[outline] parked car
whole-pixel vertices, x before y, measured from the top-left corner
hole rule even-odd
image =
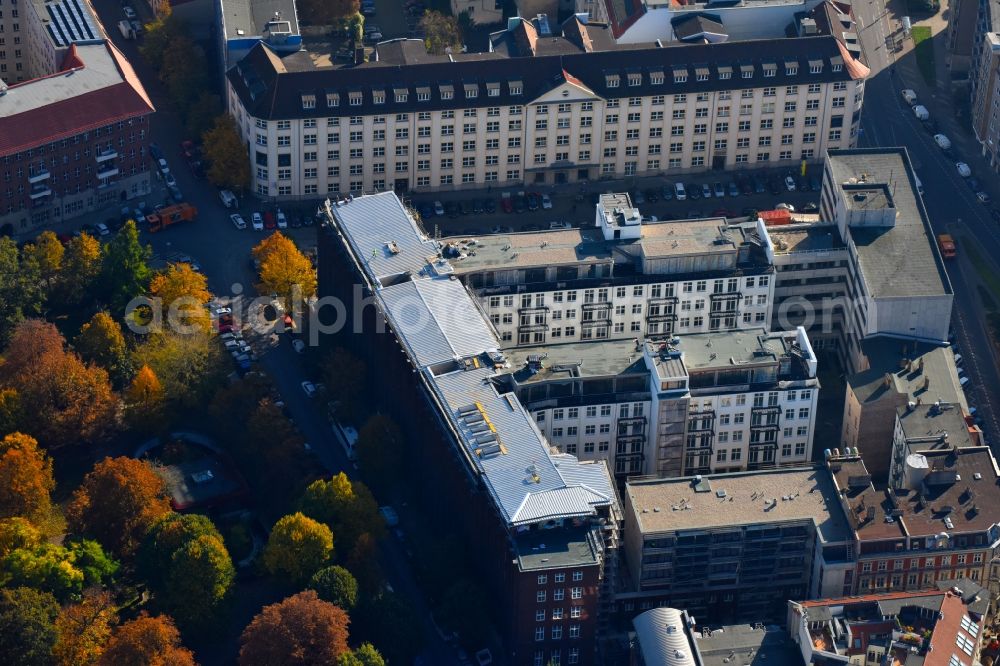
[[[168,189],[170,196],[175,203],[181,203],[184,198],[182,193],[177,185],[169,185]]]
[[[520,214],[525,212],[528,207],[526,198],[523,194],[519,194],[514,197],[514,209],[516,213]]]
[[[914,90],[910,89],[903,89],[901,92],[902,97],[908,104],[912,106],[916,104],[917,100],[917,96]]]
[[[106,236],[110,235],[110,230],[106,224],[102,223],[97,223],[95,226],[97,233],[101,236]]]
[[[458,216],[459,212],[459,208],[455,201],[450,201],[445,204],[445,211],[446,215],[450,218],[454,218]]]
[[[554,230],[571,229],[572,225],[567,222],[560,222],[556,221],[549,223],[549,229]]]
[[[307,397],[311,399],[314,398],[317,392],[317,386],[312,382],[308,381],[304,381],[301,383],[301,387]]]
[[[740,189],[736,181],[729,181],[727,187],[729,196],[736,197],[740,195]]]
[[[241,230],[247,228],[247,224],[240,214],[236,213],[230,215],[230,219],[235,227]]]
[[[547,210],[552,209],[553,205],[551,199],[548,194],[541,194],[541,205],[542,209]]]
[[[264,228],[268,230],[274,230],[277,226],[274,216],[270,211],[265,211],[263,216],[264,222]]]
[[[753,192],[759,194],[764,193],[767,188],[767,183],[763,177],[753,176],[750,177],[753,188]]]
[[[484,204],[483,200],[479,199],[472,200],[472,210],[473,214],[482,214],[484,211]]]
[[[253,212],[251,216],[251,223],[254,231],[263,231],[264,227],[263,218],[259,212]]]
[[[221,190],[219,193],[220,199],[226,208],[233,208],[238,205],[238,201],[235,195],[231,191],[227,190]]]
[[[648,189],[644,191],[644,196],[647,201],[651,203],[655,203],[659,200],[659,196],[655,189]]]
[[[539,198],[538,194],[534,193],[528,193],[526,198],[527,208],[530,211],[534,211],[538,210],[539,206]]]
[[[713,186],[713,193],[715,197],[720,198],[724,198],[726,194],[726,190],[722,182],[715,182]]]
[[[689,197],[694,200],[700,199],[702,195],[700,186],[696,184],[691,184],[687,190]]]
[[[435,209],[433,205],[429,203],[425,203],[418,206],[418,210],[419,214],[422,219],[427,220],[435,216]]]
[[[982,203],[987,205],[991,203],[991,198],[989,194],[984,191],[977,191],[976,194],[977,199]]]
[[[669,201],[673,199],[675,194],[674,185],[668,182],[662,186],[661,191],[661,196],[664,201]]]
[[[712,188],[707,183],[703,183],[701,187],[702,191],[702,196],[707,199],[713,196],[712,192]]]
[[[288,222],[284,212],[278,209],[275,214],[277,226],[280,229],[287,229],[288,226]]]
[[[801,207],[801,212],[806,213],[818,213],[819,209],[818,205],[814,202],[810,202]]]
[[[796,183],[794,178],[790,175],[784,177],[784,184],[787,191],[792,192],[796,191]]]
[[[951,145],[950,139],[946,135],[938,133],[940,134],[934,134],[933,138],[935,142],[941,150],[946,150],[950,149]]]
[[[137,14],[131,6],[127,5],[123,5],[122,8],[123,13],[126,19],[132,20],[137,18]]]
[[[957,162],[955,166],[960,176],[964,178],[969,178],[971,175],[971,169],[966,163],[962,162]]]
[[[674,184],[674,190],[675,198],[679,201],[687,199],[686,190],[684,184],[678,181],[678,182]]]
[[[634,205],[641,205],[645,203],[645,197],[641,191],[636,190],[632,195],[631,199]]]
[[[485,212],[490,214],[495,213],[497,208],[495,200],[488,198],[483,200],[483,205]]]
[[[775,196],[780,194],[783,190],[783,183],[781,178],[777,176],[772,176],[768,181],[768,188],[771,194]]]
[[[501,196],[500,203],[502,211],[506,214],[510,214],[514,212],[514,206],[513,201],[509,194],[505,194]]]
[[[445,215],[445,209],[441,201],[433,201],[433,208],[435,216],[441,217]]]
[[[164,155],[162,151],[157,144],[151,143],[149,146],[149,151],[150,155],[155,161],[159,162],[164,159]]]

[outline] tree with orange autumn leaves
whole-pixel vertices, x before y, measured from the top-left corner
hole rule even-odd
[[[114,630],[103,652],[97,660],[96,666],[194,666],[196,662],[192,652],[181,645],[179,632],[170,617],[162,615],[153,617],[144,613],[136,619],[121,625]]]
[[[51,323],[33,319],[19,323],[0,363],[0,390],[7,389],[5,404],[10,404],[12,390],[18,408],[14,418],[19,430],[33,436],[48,450],[80,443],[97,441],[114,428],[117,420],[118,399],[111,387],[107,371],[95,365],[86,365],[77,354],[66,350],[64,338]]]
[[[95,539],[106,549],[124,558],[131,555],[154,523],[172,510],[166,492],[164,482],[148,462],[125,457],[106,458],[97,463],[74,493],[66,508],[67,520],[72,532]]]
[[[33,437],[19,433],[13,433],[0,440],[0,518],[24,517],[31,519],[45,518],[50,509],[50,494],[55,486],[51,461]]]

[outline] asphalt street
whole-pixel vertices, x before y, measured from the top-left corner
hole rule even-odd
[[[910,39],[904,40],[902,51],[891,48],[894,41],[903,39],[899,13],[883,0],[864,0],[853,5],[859,21],[864,52],[872,69],[866,88],[862,119],[861,147],[905,146],[924,189],[923,201],[935,233],[948,233],[975,243],[979,254],[988,257],[1000,257],[1000,227],[956,170],[955,161],[968,162],[991,196],[998,197],[996,182],[978,156],[975,146],[957,120],[948,95],[935,88],[927,88],[919,72]],[[1000,395],[1000,375],[995,351],[976,287],[979,280],[960,243],[958,259],[945,262],[954,293],[954,307],[952,320],[956,349],[964,358],[964,371],[970,380],[965,392],[970,405],[976,407],[987,442],[1000,454],[1000,422],[995,396]],[[915,89],[919,99],[939,125],[939,129],[953,141],[952,156],[946,155],[935,143],[931,134],[917,119],[901,95],[901,89]],[[938,61],[944,60],[944,53],[937,53]]]

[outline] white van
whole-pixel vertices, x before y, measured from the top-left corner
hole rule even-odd
[[[912,106],[914,105],[917,99],[917,96],[914,90],[910,89],[904,89],[900,92],[905,101]]]
[[[675,198],[681,201],[687,199],[685,187],[682,182],[679,181],[674,184]]]
[[[918,194],[922,196],[924,195],[924,190],[922,186],[922,183],[919,178],[915,173],[914,178]]]
[[[928,120],[930,116],[928,110],[922,105],[914,105],[912,109],[915,116],[918,120]]]
[[[946,135],[942,134],[935,134],[933,138],[935,142],[941,150],[946,150],[950,149],[951,145],[950,139]]]
[[[233,208],[237,206],[238,202],[236,197],[231,191],[227,190],[221,190],[219,193],[220,199],[226,208]]]
[[[350,426],[342,426],[338,423],[334,421],[333,428],[334,432],[341,441],[341,444],[349,461],[353,462],[357,459],[356,446],[358,438],[358,433],[356,429]]]

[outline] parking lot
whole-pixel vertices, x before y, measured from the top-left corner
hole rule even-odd
[[[817,167],[805,177],[786,171],[721,172],[695,175],[682,178],[659,177],[618,181],[604,181],[561,187],[494,189],[455,193],[415,194],[407,200],[419,214],[428,233],[442,235],[473,233],[481,234],[506,230],[527,231],[551,228],[553,224],[575,226],[592,226],[594,221],[594,206],[600,193],[627,191],[646,220],[677,220],[711,216],[744,217],[755,211],[773,209],[779,204],[786,204],[799,211],[818,205],[820,180]],[[677,184],[683,184],[684,198],[678,199]],[[795,190],[789,190],[785,178],[791,176]]]

